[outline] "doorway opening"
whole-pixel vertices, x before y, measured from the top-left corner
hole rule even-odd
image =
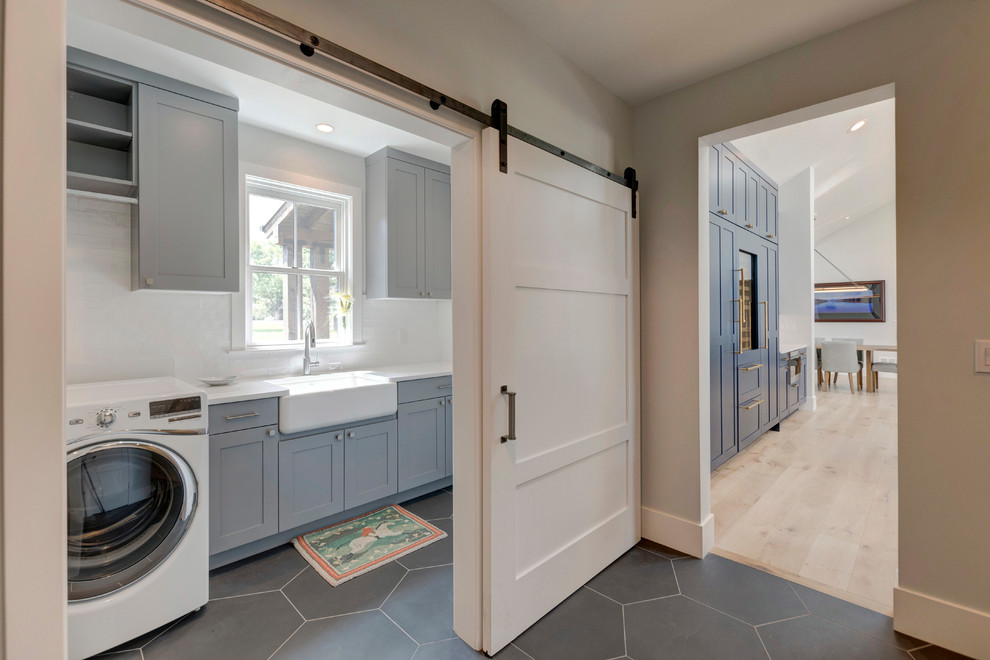
[[[701,139],[702,237],[702,332],[710,336],[711,349],[701,373],[712,389],[702,404],[712,418],[707,446],[712,464],[709,493],[715,528],[714,552],[886,614],[891,612],[897,555],[897,449],[894,86],[886,86],[719,133]]]
[[[331,371],[371,371],[397,382],[399,406],[390,423],[414,430],[423,460],[394,468],[399,480],[388,496],[375,489],[342,512],[331,505],[309,508],[321,515],[279,511],[274,531],[211,547],[211,601],[207,608],[120,649],[181,644],[180,638],[259,606],[257,627],[242,619],[229,630],[270,629],[271,653],[286,645],[305,642],[304,622],[358,612],[383,634],[413,635],[413,646],[461,636],[472,646],[481,645],[480,458],[474,443],[480,358],[475,359],[478,278],[475,182],[480,129],[440,113],[432,115],[404,95],[342,68],[339,77],[305,61],[281,41],[218,13],[204,19],[202,7],[105,0],[70,2],[68,17],[69,65],[79,52],[130,66],[179,84],[237,100],[238,273],[234,294],[131,291],[131,207],[142,202],[142,193],[90,190],[83,181],[68,197],[66,372],[70,383],[169,374],[193,382],[208,373],[261,381]],[[367,512],[386,503],[397,502],[448,537],[335,588],[323,580],[287,542],[291,536]],[[393,160],[406,177],[420,174],[412,205],[412,236],[390,237],[422,251],[409,262],[394,262],[392,247],[380,233],[378,205],[395,201],[377,178]],[[447,211],[446,234],[440,225],[417,237],[420,203]],[[114,325],[103,327],[87,310],[84,297],[97,289],[104,293]],[[116,145],[69,146],[80,155],[102,154],[126,167],[126,158],[87,147],[127,153],[125,140]],[[276,455],[308,435],[280,428]],[[406,607],[422,588],[433,594],[436,607]],[[221,494],[211,491],[210,519],[222,519]],[[104,163],[100,158],[70,158],[70,169]],[[451,415],[453,365],[457,362],[457,415]],[[210,488],[229,482],[211,471]],[[389,268],[399,273],[398,282],[381,274]],[[284,475],[279,474],[274,486],[282,495]],[[405,383],[426,383],[420,392]],[[392,444],[392,461],[403,460]]]

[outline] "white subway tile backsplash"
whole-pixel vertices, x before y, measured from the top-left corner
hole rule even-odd
[[[302,349],[282,351],[231,351],[231,295],[130,291],[130,208],[128,204],[71,196],[67,200],[66,301],[66,376],[69,383],[170,375],[190,380],[202,375],[276,376],[301,372]],[[319,349],[316,357],[324,363],[341,362],[343,369],[371,368],[388,364],[416,363],[450,359],[450,301],[365,300],[363,306],[364,344],[345,348]],[[399,345],[398,329],[403,327],[406,341]]]

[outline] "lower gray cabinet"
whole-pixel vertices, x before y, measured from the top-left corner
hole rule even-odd
[[[412,402],[398,404],[398,488],[403,491],[447,476],[447,439],[446,430],[447,410],[447,396]]]
[[[344,507],[349,509],[398,492],[397,469],[397,422],[393,420],[344,430]]]
[[[210,554],[215,554],[272,535],[279,531],[278,516],[278,446],[277,425],[210,435],[209,479],[210,505]]]
[[[451,476],[453,472],[453,413],[452,396],[448,396],[446,399],[445,441],[446,447],[446,476]]]
[[[344,429],[281,441],[278,448],[279,531],[284,531],[338,513],[344,509]]]

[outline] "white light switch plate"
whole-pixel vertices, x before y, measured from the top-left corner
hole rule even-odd
[[[990,340],[975,340],[975,371],[978,373],[990,373]]]

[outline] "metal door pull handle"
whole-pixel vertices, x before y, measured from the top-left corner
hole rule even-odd
[[[509,426],[508,434],[500,437],[501,443],[511,440],[516,440],[516,434],[515,430],[516,422],[516,412],[515,410],[516,392],[509,392],[507,386],[503,385],[500,391],[503,394],[508,396],[509,405],[508,406],[508,412],[509,418],[508,422]]]
[[[764,403],[764,401],[762,400],[757,400],[753,402],[748,406],[740,406],[745,410],[749,410],[760,405]]]
[[[225,417],[226,421],[229,421],[241,419],[255,417],[260,415],[260,412],[253,412],[239,415],[227,416]]]
[[[452,384],[448,384],[444,385],[440,385],[436,388],[439,389],[452,389]]]
[[[765,365],[761,364],[755,364],[748,367],[740,367],[740,370],[747,371],[752,371],[763,367]]]

